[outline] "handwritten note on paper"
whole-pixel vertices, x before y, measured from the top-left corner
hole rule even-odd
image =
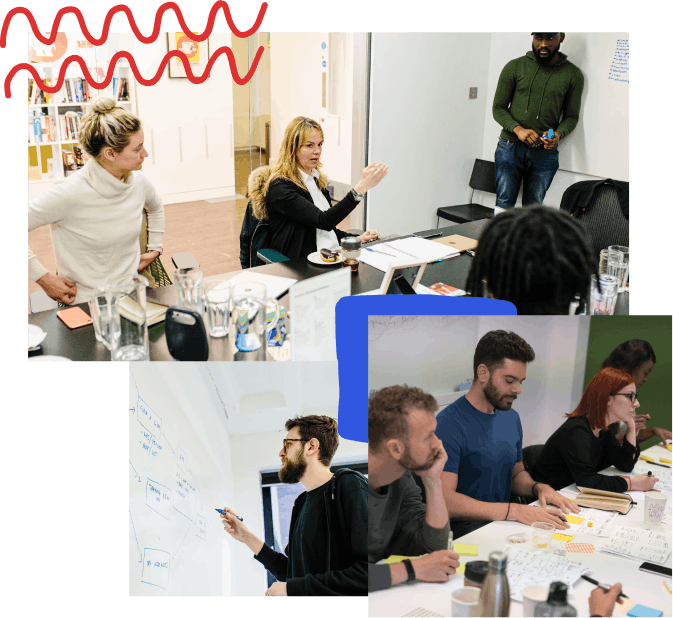
[[[616,47],[612,62],[609,70],[608,79],[629,84],[629,39],[617,39]]]
[[[653,489],[660,490],[666,490],[671,491],[671,469],[658,466],[647,466],[647,464],[642,464],[638,463],[634,468],[630,476],[636,476],[640,474],[647,474],[648,471],[652,471],[653,475],[660,479],[654,486]]]
[[[581,511],[575,516],[584,520],[580,523],[574,523],[568,522],[570,527],[567,531],[575,535],[584,534],[601,537],[606,537],[610,535],[610,531],[618,514],[617,512],[610,512],[584,507],[578,507]],[[590,522],[593,525],[589,526]]]
[[[665,563],[670,553],[670,542],[665,534],[651,530],[632,527],[618,527],[613,530],[608,542],[600,551],[624,556],[640,560],[655,562],[661,564]]]
[[[518,601],[522,601],[522,591],[527,585],[542,584],[548,584],[553,581],[563,581],[570,589],[580,576],[590,570],[580,563],[572,560],[567,557],[548,553],[535,553],[511,546],[506,546],[504,551],[507,555],[507,576],[509,584],[511,598]]]

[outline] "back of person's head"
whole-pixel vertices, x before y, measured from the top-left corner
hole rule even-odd
[[[318,459],[323,465],[329,467],[339,444],[338,427],[337,420],[329,416],[317,415],[310,415],[302,417],[298,416],[292,419],[286,420],[285,427],[287,431],[297,426],[301,438],[305,440],[318,439],[320,452]]]
[[[566,414],[568,418],[586,416],[592,428],[598,428],[602,430],[608,430],[608,399],[610,395],[614,395],[621,389],[635,381],[633,376],[623,370],[610,367],[601,369],[590,381],[577,407],[572,413]]]
[[[97,99],[91,110],[83,117],[79,133],[79,142],[84,151],[93,158],[98,159],[104,147],[109,147],[120,154],[130,142],[131,138],[141,127],[141,120],[124,108],[116,105],[115,100],[108,98]]]
[[[398,385],[383,388],[373,393],[369,398],[368,411],[368,449],[376,453],[386,441],[392,439],[404,439],[407,434],[407,414],[412,410],[423,410],[434,414],[438,408],[437,402],[433,396],[424,392],[420,388],[403,385]]]
[[[297,155],[301,147],[310,141],[313,130],[317,130],[320,135],[320,139],[324,141],[324,133],[319,123],[307,117],[299,116],[292,120],[287,126],[280,146],[278,158],[271,175],[269,182],[278,177],[288,179],[306,190],[306,187],[300,175],[297,160]],[[318,162],[316,169],[319,174],[318,185],[323,190],[327,185],[327,177],[320,171],[322,163]]]
[[[597,274],[598,256],[594,254],[591,244],[581,224],[564,212],[543,205],[524,208],[512,208],[492,218],[482,232],[468,276],[465,290],[473,296],[492,296],[496,299],[510,301],[516,306],[518,314],[531,315],[566,315],[577,294],[583,303],[588,304],[592,274]]]
[[[636,371],[646,362],[650,360],[656,364],[656,357],[653,349],[650,343],[644,340],[636,339],[631,339],[621,344],[611,352],[602,364],[602,368],[610,367],[624,370],[631,375],[635,375]]]
[[[501,330],[494,330],[486,333],[479,341],[476,347],[473,360],[474,379],[477,380],[477,369],[483,363],[491,373],[502,365],[505,359],[529,363],[535,360],[535,353],[531,346],[521,337],[514,332]]]

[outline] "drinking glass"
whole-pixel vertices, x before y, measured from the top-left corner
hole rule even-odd
[[[626,284],[628,280],[629,266],[629,247],[614,245],[608,247],[608,270],[607,274],[617,277],[619,284],[618,292],[623,292],[626,288]]]
[[[194,310],[202,314],[205,312],[205,298],[203,282],[203,272],[200,266],[191,268],[182,268],[174,271],[174,279],[177,287],[178,297],[178,306]]]
[[[608,249],[601,249],[599,257],[599,274],[608,274],[608,257],[609,253]]]
[[[599,275],[598,280],[595,275],[591,275],[591,282],[590,315],[613,315],[615,309],[617,296],[618,284],[616,277],[609,275]],[[600,281],[600,289],[597,283]]]
[[[231,307],[231,284],[227,281],[210,281],[205,283],[205,294],[210,336],[217,338],[226,336],[229,331],[229,326]]]
[[[543,522],[535,522],[531,525],[532,531],[532,542],[534,547],[538,549],[547,549],[552,538],[555,528],[554,524]]]
[[[243,352],[251,352],[267,346],[267,332],[273,329],[278,322],[280,311],[279,305],[275,298],[267,300],[267,290],[264,284],[253,282],[244,282],[233,285],[231,293],[232,301],[232,328],[235,333],[235,344],[237,349]],[[267,319],[267,304],[272,305],[273,317],[269,323]]]

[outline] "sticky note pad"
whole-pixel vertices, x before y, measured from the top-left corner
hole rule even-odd
[[[564,542],[568,542],[573,540],[574,539],[574,535],[567,535],[559,533],[554,533],[552,537],[552,539],[557,540]]]
[[[418,558],[418,556],[406,556],[392,555],[386,559],[385,563],[387,564],[391,564],[398,563],[406,559],[408,559],[412,560]]]
[[[663,615],[663,611],[650,608],[641,604],[637,604],[632,608],[628,611],[627,616],[636,617],[658,617]]]
[[[659,458],[659,461],[663,463],[670,464],[672,463],[672,461],[664,458]]]
[[[465,564],[460,564],[460,566],[456,569],[456,573],[459,574],[464,574],[465,570]]]
[[[673,450],[673,444],[668,444],[667,447],[668,450],[671,451]]]
[[[653,462],[653,459],[645,455],[641,455],[640,458],[641,460],[650,461],[648,462]]]
[[[568,523],[576,524],[580,524],[584,522],[584,518],[582,518],[568,514],[565,517]]]
[[[453,544],[453,551],[457,553],[461,556],[478,556],[478,546],[475,544]]]

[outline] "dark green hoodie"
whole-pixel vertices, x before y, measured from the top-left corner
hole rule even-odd
[[[493,104],[493,117],[503,128],[500,137],[509,141],[519,142],[517,136],[512,132],[513,128],[519,125],[527,129],[532,129],[541,135],[550,128],[561,133],[561,138],[567,137],[574,129],[578,122],[584,78],[579,68],[567,60],[567,56],[559,52],[560,62],[552,66],[539,64],[532,50],[524,56],[513,60],[506,64],[500,75]]]

